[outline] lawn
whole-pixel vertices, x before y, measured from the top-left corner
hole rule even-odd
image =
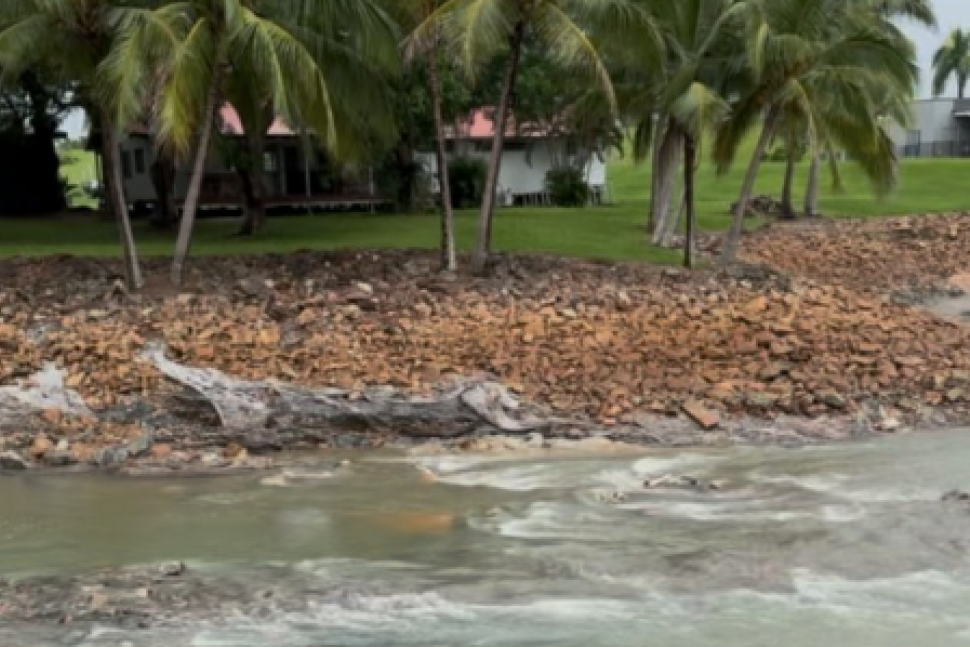
[[[627,158],[615,158],[610,165],[610,183],[614,205],[583,209],[528,208],[500,210],[495,227],[495,250],[546,252],[584,257],[673,262],[679,257],[675,251],[654,249],[643,241],[650,172]],[[312,216],[273,217],[265,233],[253,239],[233,237],[237,223],[225,220],[200,222],[194,250],[198,255],[283,252],[301,249],[434,248],[438,241],[438,221],[434,215],[323,214]],[[864,178],[852,167],[845,168],[845,191],[838,195],[825,184],[820,207],[827,216],[854,217],[970,210],[970,193],[966,190],[970,161],[942,159],[904,161],[899,189],[882,202],[874,199]],[[61,219],[11,219],[0,222],[0,256],[67,253],[96,256],[117,256],[118,246],[112,223],[96,215],[75,215]],[[700,228],[708,231],[723,230],[729,225],[728,207],[738,194],[744,170],[741,163],[727,175],[719,178],[708,164],[698,172],[698,203]],[[154,232],[144,223],[136,224],[139,246],[144,255],[166,255],[172,252],[173,234]],[[784,169],[782,163],[765,164],[757,192],[778,195]],[[82,153],[62,171],[74,183],[93,177],[93,158]],[[468,250],[474,240],[476,212],[461,212],[458,217],[459,246]],[[806,167],[799,168],[798,187],[804,187]]]

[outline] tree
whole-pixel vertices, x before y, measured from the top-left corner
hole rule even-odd
[[[21,188],[23,196],[28,198],[21,208],[23,213],[55,213],[63,210],[67,205],[65,190],[60,177],[60,162],[56,147],[58,127],[70,110],[77,107],[77,92],[75,83],[58,79],[53,72],[41,66],[23,71],[15,78],[8,79],[5,87],[0,87],[0,134],[20,138],[29,153],[29,160],[21,160],[21,164],[27,164],[30,174],[28,185]]]
[[[441,25],[431,25],[422,31],[420,27],[434,16],[441,3],[437,0],[414,0],[411,15],[415,20],[413,26],[415,30],[407,45],[408,58],[412,61],[416,58],[423,58],[425,62],[434,133],[434,142],[441,211],[441,269],[449,273],[458,270],[455,232],[454,207],[451,190],[449,157],[447,148],[440,68],[441,34]]]
[[[945,91],[947,85],[951,79],[955,79],[959,98],[965,98],[967,84],[970,79],[970,31],[957,28],[950,33],[942,45],[934,54],[932,63],[933,69],[932,91],[935,96],[941,96]]]
[[[653,183],[651,191],[652,243],[668,245],[677,226],[670,210],[680,158],[684,156],[685,207],[690,233],[693,234],[693,179],[698,147],[704,135],[714,130],[729,110],[722,94],[732,83],[732,77],[745,62],[743,46],[736,34],[743,30],[750,7],[749,2],[732,0],[684,0],[655,6],[654,13],[664,35],[663,63],[653,77],[641,78],[645,85],[628,101],[627,110],[635,119],[634,155],[640,160],[653,155]],[[689,264],[692,241],[688,240],[685,257]]]
[[[36,65],[44,65],[53,70],[63,79],[79,82],[90,99],[102,132],[102,148],[109,174],[106,178],[113,212],[116,218],[123,248],[125,273],[128,285],[137,290],[143,283],[124,191],[121,165],[118,152],[119,134],[128,122],[118,119],[117,96],[136,97],[140,103],[144,97],[138,94],[139,86],[115,82],[123,79],[106,73],[106,67],[120,56],[126,37],[135,30],[152,35],[156,42],[164,42],[167,31],[150,8],[131,6],[118,0],[63,0],[59,2],[44,0],[5,0],[0,7],[0,25],[7,25],[0,34],[0,66],[6,75],[20,74]],[[146,61],[151,51],[128,51],[131,57]]]
[[[644,8],[632,0],[447,0],[417,32],[423,34],[443,26],[459,53],[460,59],[471,77],[500,52],[507,52],[508,56],[501,85],[501,92],[492,117],[494,129],[487,180],[481,207],[477,240],[472,263],[474,272],[484,273],[491,250],[492,227],[505,139],[515,95],[524,43],[529,36],[533,37],[562,68],[590,74],[592,78],[612,100],[613,91],[607,69],[597,50],[594,33],[608,24],[612,29],[611,38],[650,36],[641,27],[650,20]]]
[[[173,260],[172,282],[180,286],[190,248],[208,155],[216,131],[217,114],[228,92],[245,93],[247,106],[268,106],[274,113],[333,150],[337,149],[337,112],[345,105],[341,95],[352,92],[351,83],[360,81],[342,66],[346,58],[336,58],[331,70],[322,65],[321,53],[345,53],[361,42],[373,61],[381,47],[394,47],[393,26],[378,3],[368,0],[334,0],[324,3],[307,0],[294,0],[284,3],[267,0],[193,0],[168,4],[169,27],[182,35],[178,46],[169,52],[156,129],[162,144],[181,159],[192,158],[192,170]],[[131,38],[152,49],[154,45],[146,32]],[[258,110],[243,110],[240,114],[267,114]],[[133,73],[145,78],[146,71]]]
[[[389,85],[399,72],[399,57],[396,48],[397,26],[379,4],[366,0],[363,14],[352,12],[306,12],[276,9],[273,15],[276,23],[292,35],[314,59],[330,89],[329,104],[335,131],[340,133],[339,141],[316,137],[313,123],[303,115],[311,106],[301,106],[298,99],[289,113],[283,116],[287,123],[305,135],[304,146],[311,147],[321,143],[331,156],[343,163],[358,163],[372,157],[373,149],[392,139],[395,133]],[[246,59],[241,66],[236,65],[226,84],[226,97],[236,110],[243,129],[241,140],[235,143],[235,157],[243,191],[244,214],[240,235],[252,235],[260,231],[265,223],[264,153],[269,130],[281,113],[281,108],[273,99],[269,87],[261,83],[258,70],[245,70]]]
[[[763,158],[778,129],[793,115],[805,121],[810,149],[814,160],[825,150],[833,160],[837,145],[862,167],[879,195],[888,192],[895,183],[896,164],[895,153],[883,120],[889,116],[905,119],[906,105],[915,92],[917,70],[913,45],[900,37],[898,30],[887,31],[879,22],[874,23],[870,0],[761,0],[761,19],[754,24],[752,36],[756,45],[751,57],[754,64],[754,78],[733,107],[731,119],[719,130],[714,152],[720,171],[728,169],[744,135],[760,122],[761,130],[734,213],[733,222],[722,252],[722,263],[734,262],[748,207]]]

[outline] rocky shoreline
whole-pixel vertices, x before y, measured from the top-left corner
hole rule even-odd
[[[773,228],[747,238],[744,258],[758,264],[727,274],[533,257],[502,258],[492,279],[436,276],[433,255],[424,252],[338,253],[199,260],[183,294],[151,286],[141,295],[124,293],[114,263],[72,258],[0,261],[0,471],[37,467],[88,468],[150,473],[266,468],[280,449],[411,446],[433,440],[459,449],[471,439],[500,435],[538,434],[547,439],[599,438],[641,445],[712,445],[732,443],[806,443],[894,432],[907,426],[950,427],[970,423],[970,328],[917,307],[899,295],[962,295],[970,250],[970,215]],[[164,369],[162,361],[200,375],[219,374],[251,399],[231,421],[215,397]],[[57,398],[17,409],[47,366],[62,376]],[[318,408],[308,416],[293,403]]]

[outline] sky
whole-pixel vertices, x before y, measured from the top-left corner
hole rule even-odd
[[[920,63],[923,72],[919,98],[929,98],[931,77],[930,67],[933,54],[948,33],[956,27],[970,27],[970,0],[934,0],[940,26],[935,30],[929,30],[914,25],[904,24],[903,27],[917,45]],[[73,139],[82,135],[88,131],[84,114],[76,111],[65,121],[64,128]]]
[[[919,98],[927,98],[931,96],[930,89],[932,74],[930,70],[933,53],[937,50],[948,33],[957,27],[970,28],[970,0],[934,0],[939,25],[936,30],[927,30],[921,27],[905,24],[904,28],[917,45],[922,73],[921,85]],[[955,89],[951,87],[950,91],[955,93]]]

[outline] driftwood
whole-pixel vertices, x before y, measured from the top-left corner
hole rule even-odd
[[[53,410],[72,417],[92,417],[93,413],[79,394],[65,386],[63,373],[52,364],[46,364],[43,370],[17,385],[0,386],[0,426],[19,422],[27,417],[35,416],[41,412]]]
[[[438,394],[430,397],[412,396],[392,387],[375,387],[358,394],[334,388],[307,388],[275,381],[247,381],[234,378],[214,369],[188,367],[169,360],[161,348],[152,348],[144,354],[166,377],[199,395],[215,409],[223,426],[231,431],[244,431],[267,427],[274,419],[289,418],[299,425],[333,427],[355,427],[360,426],[385,427],[425,425],[437,429],[479,427],[486,426],[501,433],[527,433],[548,427],[560,421],[544,416],[536,407],[526,407],[501,384],[485,381],[472,381],[438,389]],[[428,435],[440,435],[429,431]]]

